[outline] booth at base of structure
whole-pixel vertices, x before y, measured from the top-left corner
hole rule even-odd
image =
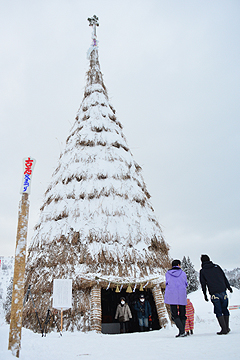
[[[90,295],[91,303],[90,328],[92,330],[100,333],[101,332],[110,334],[113,333],[120,333],[120,328],[119,323],[112,321],[108,323],[102,323],[102,295],[101,293],[103,288],[99,285],[94,285],[91,289]],[[157,315],[159,323],[159,328],[165,328],[170,322],[168,312],[164,302],[163,292],[159,283],[150,289],[154,300]],[[119,297],[122,295],[119,293]]]

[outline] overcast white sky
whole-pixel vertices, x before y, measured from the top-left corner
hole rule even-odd
[[[182,259],[183,255],[189,256],[198,271],[200,267],[199,255],[208,253],[212,260],[224,268],[240,267],[240,194],[239,190],[240,134],[240,110],[239,91],[240,69],[240,0],[180,0],[109,0],[23,1],[1,0],[0,5],[0,115],[1,122],[0,141],[1,170],[0,223],[0,255],[14,255],[15,248],[19,195],[22,176],[22,157],[31,156],[37,160],[33,177],[30,210],[28,244],[31,239],[33,228],[38,219],[44,193],[50,180],[82,99],[88,62],[86,54],[91,42],[91,30],[86,19],[94,14],[99,17],[100,25],[97,30],[99,43],[100,64],[112,104],[116,109],[135,159],[141,165],[153,206],[167,242],[171,247],[171,257]]]

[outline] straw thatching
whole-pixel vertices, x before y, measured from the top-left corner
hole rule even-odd
[[[99,289],[108,287],[108,282],[112,288],[121,283],[125,288],[129,284],[138,285],[147,283],[150,288],[156,287],[153,292],[159,305],[159,316],[164,317],[162,294],[160,293],[158,284],[163,283],[165,270],[169,267],[168,248],[150,202],[150,196],[141,174],[141,168],[134,160],[123,133],[121,124],[117,118],[115,109],[110,105],[107,92],[100,69],[96,47],[90,55],[90,68],[87,74],[87,81],[82,102],[67,140],[65,149],[60,156],[58,164],[46,191],[39,220],[29,250],[26,271],[26,288],[30,283],[34,300],[41,322],[45,319],[47,310],[50,306],[54,278],[69,278],[73,280],[73,308],[64,314],[64,328],[68,330],[99,330],[101,306],[93,303],[93,299],[99,299]],[[36,321],[30,301],[24,308],[24,326],[37,331]]]

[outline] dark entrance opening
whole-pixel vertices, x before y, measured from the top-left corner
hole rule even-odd
[[[152,330],[159,330],[160,328],[158,316],[154,300],[152,293],[150,289],[146,289],[143,293],[138,290],[132,293],[126,293],[126,289],[122,289],[120,293],[116,293],[114,289],[102,289],[101,292],[102,319],[102,333],[120,333],[120,327],[118,322],[115,318],[116,309],[121,297],[125,297],[126,301],[130,308],[132,314],[132,318],[129,322],[129,333],[137,332],[140,330],[136,311],[134,308],[135,303],[138,301],[140,294],[144,294],[146,300],[148,300],[150,304],[152,313]]]

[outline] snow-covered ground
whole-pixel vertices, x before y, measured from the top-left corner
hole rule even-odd
[[[174,338],[177,331],[174,326],[166,330],[162,330],[144,333],[125,334],[117,335],[109,335],[97,334],[93,332],[85,333],[76,332],[72,333],[65,332],[61,338],[58,333],[49,333],[45,339],[39,335],[23,328],[22,337],[22,349],[20,355],[20,359],[27,360],[51,360],[82,359],[107,360],[114,359],[119,360],[126,359],[169,360],[175,358],[179,360],[194,359],[194,360],[225,359],[231,359],[235,360],[240,358],[240,310],[231,310],[231,315],[230,322],[231,332],[227,335],[217,336],[216,332],[220,329],[212,312],[212,305],[210,301],[208,303],[204,301],[202,292],[199,290],[189,295],[189,296],[195,308],[195,324],[194,335],[183,338]],[[13,359],[11,352],[7,350],[9,325],[8,327],[1,318],[0,325],[0,359],[3,360]],[[230,301],[230,305],[240,305],[240,290],[234,289],[234,293],[229,295]]]

